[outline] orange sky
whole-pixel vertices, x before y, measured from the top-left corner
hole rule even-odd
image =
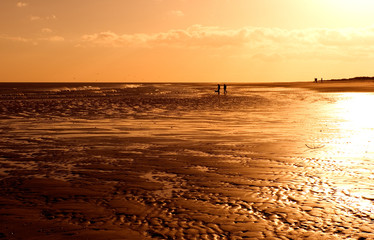
[[[362,76],[374,76],[374,1],[366,0],[182,0],[0,0],[0,81],[79,81],[168,82],[207,82],[312,81],[315,77],[332,78]]]

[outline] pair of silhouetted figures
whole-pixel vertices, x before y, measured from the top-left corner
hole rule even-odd
[[[220,89],[221,87],[219,83],[217,86],[217,90],[214,92],[218,92],[216,93],[220,94]],[[225,94],[227,94],[227,86],[225,83],[223,87],[224,93]]]

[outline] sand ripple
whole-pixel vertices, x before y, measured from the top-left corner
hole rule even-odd
[[[62,239],[371,239],[374,232],[374,196],[370,187],[372,168],[370,161],[361,161],[359,165],[352,159],[333,158],[332,147],[343,143],[330,141],[329,136],[336,134],[337,130],[322,132],[317,128],[328,122],[314,124],[309,120],[317,110],[305,113],[301,102],[295,102],[299,93],[291,95],[293,106],[278,104],[285,100],[285,91],[270,93],[281,100],[269,101],[269,94],[256,91],[252,96],[236,96],[219,99],[201,94],[197,97],[177,97],[162,93],[162,98],[149,94],[144,98],[129,99],[119,90],[109,97],[100,94],[110,94],[93,89],[88,97],[78,90],[72,98],[71,92],[56,91],[47,98],[18,95],[3,96],[0,102],[0,134],[0,238],[7,239]],[[311,139],[317,144],[324,143],[325,148],[309,148],[304,145]],[[135,93],[138,86],[131,85],[126,88]],[[312,105],[317,109],[320,103]]]

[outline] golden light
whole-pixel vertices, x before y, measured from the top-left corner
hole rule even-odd
[[[372,201],[374,195],[371,189],[364,186],[358,179],[373,180],[372,169],[372,162],[374,155],[374,112],[371,107],[374,106],[374,94],[370,93],[339,93],[338,101],[330,107],[330,131],[327,135],[328,142],[325,149],[321,153],[320,157],[325,160],[321,164],[324,176],[335,184],[333,194],[333,198],[342,205],[349,209],[353,209],[366,214],[374,214],[374,206]]]
[[[356,130],[361,130],[366,128],[373,129],[374,125],[374,111],[372,111],[372,106],[374,106],[374,95],[367,93],[344,93],[342,101],[338,102],[337,107],[340,113],[340,117],[342,117],[344,127],[347,129]]]
[[[333,150],[335,156],[352,159],[357,158],[361,159],[369,156],[370,153],[374,153],[374,113],[371,106],[374,106],[374,94],[364,93],[345,93],[341,95],[341,100],[336,103],[335,108],[336,127],[337,133],[334,140],[333,138],[334,146]]]
[[[327,4],[328,7],[337,11],[341,11],[347,13],[347,12],[352,13],[358,13],[364,11],[372,11],[372,10],[374,6],[374,1],[368,0],[328,0],[323,2],[322,4]]]

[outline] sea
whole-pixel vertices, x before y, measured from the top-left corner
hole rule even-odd
[[[320,92],[302,88],[284,87],[268,84],[228,84],[227,93],[216,94],[217,84],[201,83],[0,83],[0,186],[11,179],[50,179],[94,190],[98,183],[105,193],[90,199],[78,195],[56,198],[55,202],[38,202],[41,214],[47,206],[54,208],[53,222],[69,222],[93,230],[110,228],[113,232],[130,231],[129,239],[368,239],[374,239],[374,112],[374,93]],[[61,202],[74,201],[78,205],[85,202],[103,210],[105,214],[89,214],[76,208],[61,208]],[[10,199],[22,198],[24,202],[35,203],[36,196],[29,192],[9,191],[2,187],[2,192]],[[85,221],[77,221],[77,211]]]

